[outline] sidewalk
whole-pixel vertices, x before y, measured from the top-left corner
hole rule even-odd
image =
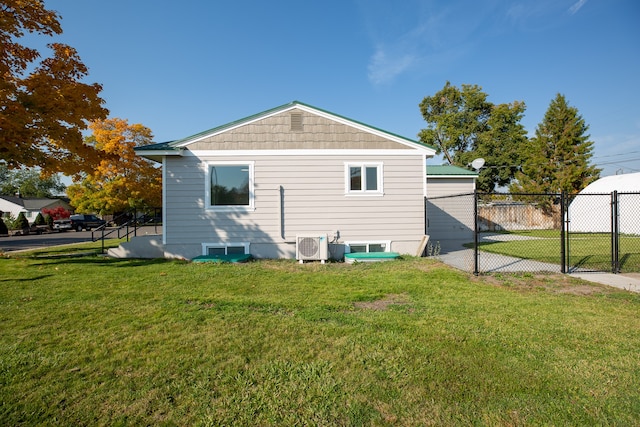
[[[600,272],[581,272],[577,273],[571,273],[570,276],[582,279],[588,281],[594,282],[626,290],[628,291],[640,293],[640,275],[625,275]]]

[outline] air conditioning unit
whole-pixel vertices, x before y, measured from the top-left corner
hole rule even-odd
[[[296,258],[301,264],[306,260],[320,260],[323,264],[328,258],[328,239],[327,234],[316,234],[310,235],[296,235]]]

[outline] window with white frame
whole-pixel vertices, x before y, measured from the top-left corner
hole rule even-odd
[[[217,162],[208,164],[206,193],[207,207],[216,210],[224,210],[253,209],[254,205],[253,180],[253,162]]]
[[[345,253],[358,253],[381,252],[390,252],[391,241],[354,241],[352,242],[345,242]]]
[[[352,195],[381,195],[383,192],[383,167],[382,163],[345,163],[346,193]]]
[[[245,254],[249,254],[249,242],[221,242],[217,243],[202,243],[203,255],[230,255]]]

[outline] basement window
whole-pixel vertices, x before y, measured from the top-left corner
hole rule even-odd
[[[231,243],[220,242],[218,243],[202,243],[203,255],[229,255],[248,254],[249,250],[250,242],[241,242]]]
[[[390,252],[391,241],[354,241],[352,242],[345,242],[345,253],[355,253],[386,252]]]

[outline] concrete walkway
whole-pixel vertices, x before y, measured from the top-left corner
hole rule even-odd
[[[509,272],[539,272],[543,271],[561,273],[560,265],[495,254],[481,251],[479,255],[479,273]],[[615,274],[603,272],[582,272],[578,271],[570,273],[572,277],[629,291],[640,293],[640,273],[622,274]],[[447,245],[442,247],[440,253],[436,258],[448,265],[467,272],[474,272],[474,251],[463,247],[462,244],[467,242],[455,242],[449,241]]]
[[[602,284],[633,292],[640,293],[640,276],[633,274],[625,275],[627,274],[616,274],[601,272],[579,272],[569,274],[573,277],[579,278],[584,280]]]

